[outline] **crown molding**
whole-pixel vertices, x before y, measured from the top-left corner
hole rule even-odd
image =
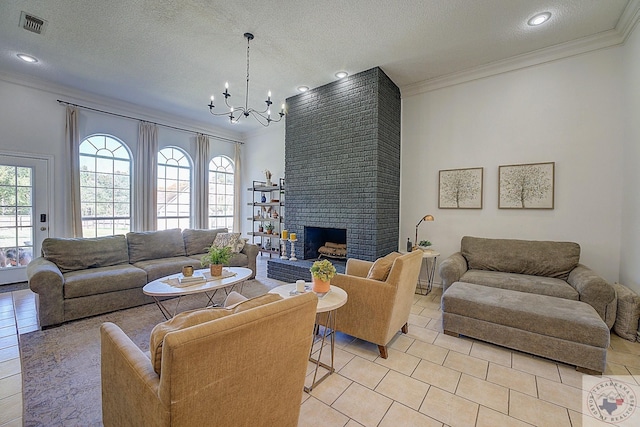
[[[451,86],[542,64],[590,52],[623,44],[632,32],[640,17],[640,0],[631,0],[618,22],[615,29],[535,51],[486,64],[467,70],[407,85],[401,87],[401,94],[404,98]]]
[[[0,71],[0,80],[10,83],[46,92],[54,95],[62,101],[74,104],[81,104],[88,107],[123,115],[132,116],[138,119],[179,128],[184,128],[195,133],[198,132],[236,141],[244,142],[244,136],[240,133],[236,133],[223,129],[214,127],[201,122],[171,115],[158,110],[151,109],[127,102],[90,93],[38,79],[30,76],[10,74]]]

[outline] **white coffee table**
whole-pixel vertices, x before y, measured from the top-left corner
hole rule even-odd
[[[335,329],[336,310],[346,304],[348,297],[346,291],[336,286],[330,286],[330,291],[323,296],[319,298],[316,311],[316,328],[323,325],[323,330],[320,338],[314,340],[311,349],[311,353],[313,353],[313,345],[317,342],[321,342],[320,349],[317,358],[310,357],[309,360],[316,365],[313,380],[310,386],[303,389],[309,393],[314,387],[320,383],[335,371],[334,365]],[[275,288],[269,291],[269,293],[274,293],[286,298],[296,295],[296,284],[286,284]],[[330,333],[330,340],[331,363],[328,365],[320,361],[326,338]],[[321,378],[317,379],[319,367],[322,367],[328,370]],[[321,317],[317,316],[322,313],[326,313],[325,324],[321,323]],[[312,283],[306,283],[306,288],[310,289]]]
[[[242,283],[250,277],[252,273],[252,269],[241,267],[225,267],[223,270],[234,275],[217,279],[205,279],[205,281],[186,286],[179,284],[179,279],[183,277],[182,273],[174,274],[157,279],[149,283],[143,287],[143,293],[152,297],[162,313],[167,320],[175,316],[182,296],[200,293],[204,293],[208,299],[207,306],[211,304],[217,290],[224,289],[226,294],[237,284]],[[178,303],[172,313],[163,303],[161,299],[165,299],[169,297],[179,297]],[[209,269],[202,269],[194,271],[194,275],[209,275]]]

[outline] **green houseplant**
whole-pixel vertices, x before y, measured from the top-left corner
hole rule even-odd
[[[201,265],[204,266],[209,265],[211,275],[215,277],[222,275],[222,268],[224,264],[228,264],[232,256],[232,251],[231,247],[227,246],[223,247],[219,247],[212,245],[208,250],[207,254],[201,258]]]
[[[428,240],[421,240],[418,244],[418,246],[422,247],[426,247],[425,248],[430,246],[433,244]]]
[[[330,290],[330,280],[336,275],[336,270],[332,263],[328,260],[324,259],[324,260],[315,261],[311,267],[310,270],[312,277],[313,287],[313,291],[318,293],[327,292]]]
[[[268,234],[272,234],[274,229],[274,225],[270,223],[267,223],[264,227],[267,233]]]

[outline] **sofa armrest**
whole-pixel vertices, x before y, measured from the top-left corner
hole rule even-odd
[[[137,425],[168,425],[170,414],[169,405],[162,405],[159,396],[159,377],[154,371],[150,360],[129,338],[119,327],[112,323],[106,322],[100,326],[101,344],[102,413],[104,426]]]
[[[373,264],[373,262],[358,259],[354,258],[348,258],[345,269],[345,274],[351,276],[363,277],[363,278],[367,276],[370,269]]]
[[[580,295],[580,300],[589,304],[594,308],[610,329],[615,322],[617,307],[617,298],[615,290],[611,285],[591,269],[579,263],[578,266],[570,272],[567,281]]]
[[[255,278],[256,274],[256,259],[259,252],[259,249],[257,245],[246,243],[244,247],[241,252],[246,255],[248,259],[248,263],[247,267],[252,270],[252,274],[249,279]]]
[[[62,273],[55,263],[49,261],[42,257],[38,257],[30,262],[27,266],[26,272],[30,289],[38,295],[36,300],[40,327],[45,327],[63,323],[64,321],[64,278]]]
[[[442,281],[443,289],[443,293],[452,283],[459,281],[461,277],[468,269],[467,261],[460,252],[456,252],[441,262],[439,268],[439,274]]]

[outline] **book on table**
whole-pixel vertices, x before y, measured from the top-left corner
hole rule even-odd
[[[195,274],[192,276],[186,277],[182,275],[180,275],[178,279],[180,284],[193,284],[205,282],[206,280],[204,276],[200,274]]]

